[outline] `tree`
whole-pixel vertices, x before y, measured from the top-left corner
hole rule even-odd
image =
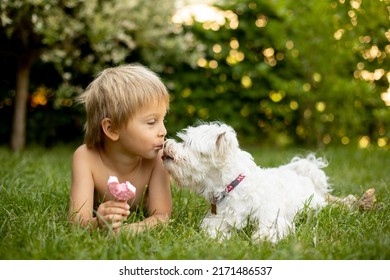
[[[114,0],[110,1],[92,0],[87,1],[79,0],[23,0],[0,0],[0,33],[4,33],[8,39],[0,48],[1,52],[16,58],[17,64],[15,103],[11,141],[12,150],[20,151],[25,145],[26,112],[27,100],[29,93],[29,79],[32,67],[36,61],[53,64],[63,82],[55,92],[56,98],[68,100],[85,86],[85,76],[89,78],[105,67],[119,64],[128,61],[136,61],[145,62],[155,69],[162,71],[163,61],[172,60],[181,54],[191,40],[182,40],[177,34],[176,26],[171,21],[171,17],[174,11],[174,1],[165,1],[158,5],[153,1],[146,1],[136,0],[132,1]],[[55,104],[62,106],[60,102]]]
[[[83,22],[72,17],[72,11],[85,5],[80,1],[58,1],[54,0],[42,1],[27,0],[25,1],[13,1],[1,0],[1,31],[5,33],[9,40],[8,45],[8,52],[12,52],[17,61],[15,99],[15,103],[12,127],[11,144],[12,150],[19,151],[24,148],[25,144],[26,110],[29,91],[29,80],[31,69],[37,59],[46,54],[45,51],[52,50],[56,55],[47,59],[61,59],[70,51],[65,48],[70,48],[74,50],[71,46],[77,40],[79,32],[83,29]],[[93,7],[96,1],[87,1],[89,7]]]

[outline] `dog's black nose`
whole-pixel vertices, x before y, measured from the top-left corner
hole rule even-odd
[[[173,160],[173,157],[169,155],[164,151],[162,157],[160,158],[164,161],[169,160]]]

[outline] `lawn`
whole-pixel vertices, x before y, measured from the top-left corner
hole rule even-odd
[[[96,231],[92,233],[79,229],[71,228],[67,221],[68,195],[70,186],[72,146],[60,146],[49,149],[30,148],[19,154],[14,154],[5,148],[0,148],[0,259],[60,259],[93,259],[229,259],[390,259],[390,150],[373,148],[363,149],[356,149],[352,147],[330,147],[317,151],[318,155],[325,156],[331,164],[325,169],[334,187],[333,194],[341,196],[351,193],[360,196],[369,188],[375,187],[379,207],[369,211],[350,211],[340,207],[326,207],[318,212],[310,211],[297,215],[297,231],[276,245],[265,242],[257,244],[250,240],[251,226],[234,234],[230,240],[220,242],[207,238],[199,229],[200,222],[209,206],[202,198],[185,190],[179,190],[172,184],[173,200],[172,223],[135,236],[120,235],[116,236],[104,231]],[[246,149],[253,154],[258,164],[268,167],[285,163],[295,154],[307,154],[307,150],[299,148],[281,149],[251,146]]]

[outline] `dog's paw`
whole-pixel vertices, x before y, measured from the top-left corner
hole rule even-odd
[[[201,226],[202,230],[204,230],[212,239],[216,239],[221,241],[230,238],[230,227],[223,219],[223,218],[218,215],[212,215],[210,214],[203,219]]]

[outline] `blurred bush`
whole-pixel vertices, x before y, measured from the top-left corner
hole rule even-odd
[[[97,1],[72,1],[63,7],[65,14],[73,16],[74,20],[69,28],[77,33],[73,45],[65,44],[63,49],[57,44],[52,49],[43,49],[39,60],[33,67],[28,104],[27,142],[52,145],[58,142],[82,141],[83,109],[73,104],[74,96],[80,93],[101,69],[114,65],[132,62],[143,63],[159,73],[172,94],[171,109],[167,117],[169,136],[173,137],[176,131],[199,120],[227,122],[237,130],[241,141],[251,143],[265,143],[281,146],[293,144],[316,146],[357,143],[362,147],[372,143],[386,148],[390,143],[390,112],[381,96],[390,86],[387,80],[390,51],[390,32],[388,28],[388,9],[390,1],[329,0],[308,2],[301,0],[267,1],[218,1],[212,19],[199,21],[195,18],[179,19],[174,1],[165,1],[163,6],[155,5],[153,1],[113,1],[104,5]],[[9,139],[14,91],[14,60],[11,54],[12,43],[0,27],[0,48],[8,45],[8,50],[0,53],[1,64],[0,107],[0,140],[4,145]],[[45,37],[56,39],[52,35],[59,31],[48,29]]]

